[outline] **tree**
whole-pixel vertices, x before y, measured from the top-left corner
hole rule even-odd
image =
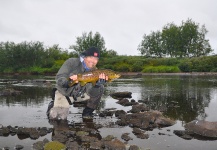
[[[153,32],[149,35],[145,35],[144,34],[143,39],[141,43],[138,47],[138,49],[142,55],[144,55],[148,57],[162,57],[164,55],[162,47],[161,32],[159,31],[155,32]]]
[[[77,37],[76,44],[74,45],[72,45],[71,44],[70,49],[72,49],[78,54],[82,53],[82,52],[91,47],[94,46],[98,48],[99,48],[101,56],[102,56],[106,55],[106,51],[104,38],[97,32],[93,35],[92,30],[91,33],[90,31],[88,35],[86,32],[83,33],[81,37]]]
[[[190,19],[188,19],[185,23],[183,20],[181,26],[178,26],[173,23],[170,23],[164,26],[162,32],[158,31],[157,32],[153,32],[149,35],[144,35],[143,39],[141,43],[138,47],[138,49],[142,55],[150,56],[163,57],[161,56],[180,57],[194,57],[205,56],[212,52],[213,50],[210,45],[208,40],[204,37],[208,32],[204,25],[200,28],[199,24],[198,24],[194,22]]]
[[[180,54],[180,39],[181,41],[180,36],[180,34],[179,27],[174,24],[175,23],[170,23],[163,27],[162,34],[162,43],[163,49],[166,53],[168,55],[172,57],[176,57],[180,55],[179,52]]]

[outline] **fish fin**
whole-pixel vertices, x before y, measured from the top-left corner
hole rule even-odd
[[[85,82],[80,82],[80,85],[83,86],[87,83]]]
[[[94,82],[93,80],[92,85],[95,86],[96,84],[95,80]]]

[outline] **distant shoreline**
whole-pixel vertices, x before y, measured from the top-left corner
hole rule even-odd
[[[120,72],[121,75],[126,76],[131,75],[135,76],[139,76],[154,75],[182,75],[191,76],[195,76],[202,75],[200,76],[207,75],[213,75],[211,76],[215,75],[213,76],[217,75],[217,72],[193,72],[183,73],[185,72],[179,73],[149,73],[135,72]]]
[[[194,76],[216,76],[217,74],[217,72],[187,72],[171,73],[150,73],[134,72],[118,72],[123,76],[140,76],[155,75],[179,75]],[[46,75],[54,76],[57,74],[55,73],[48,73],[44,74],[30,73],[0,73],[0,75],[12,75],[12,76],[16,75],[14,76],[19,75],[43,75],[48,76]]]

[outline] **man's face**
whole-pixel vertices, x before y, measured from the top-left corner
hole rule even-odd
[[[92,69],[93,68],[97,65],[99,58],[98,57],[88,56],[84,58],[84,61],[88,68]]]

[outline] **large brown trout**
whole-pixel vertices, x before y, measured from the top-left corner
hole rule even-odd
[[[99,75],[102,73],[104,73],[107,77],[108,75],[108,82],[110,82],[115,79],[119,78],[121,75],[111,70],[107,69],[98,69],[96,70],[87,72],[80,74],[76,75],[78,76],[77,79],[81,85],[82,86],[83,86],[87,83],[92,83],[94,86],[99,79]],[[70,86],[72,86],[77,82],[73,81],[68,85]]]

